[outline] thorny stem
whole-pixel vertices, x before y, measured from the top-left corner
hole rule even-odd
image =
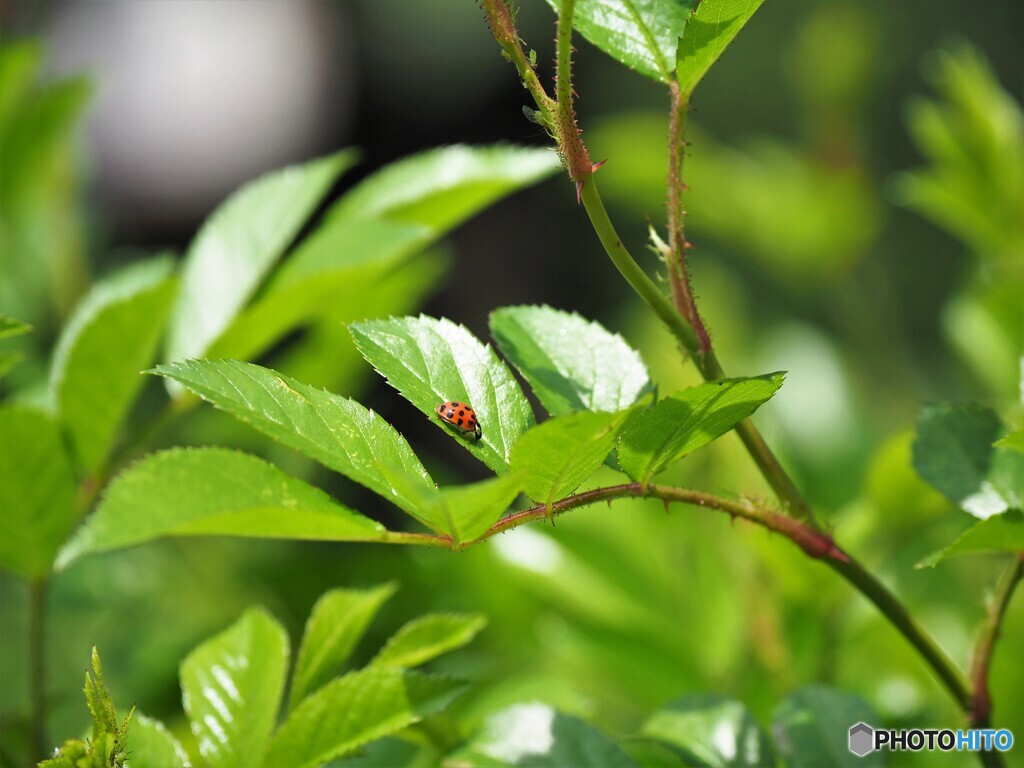
[[[788,538],[812,558],[822,560],[871,601],[927,662],[964,711],[971,709],[972,697],[968,681],[949,658],[886,586],[834,542],[830,535],[805,522],[746,500],[730,500],[696,490],[653,484],[644,487],[641,483],[627,483],[574,494],[552,504],[549,510],[543,503],[500,519],[486,533],[470,544],[474,544],[527,523],[543,520],[579,507],[620,498],[657,498],[667,503],[677,502],[724,512],[734,518],[741,518]],[[456,550],[449,536],[414,533],[389,532],[383,540],[387,543],[408,544]]]
[[[976,728],[988,728],[991,711],[991,703],[989,685],[989,672],[994,648],[1000,632],[1002,622],[1017,585],[1024,577],[1024,551],[1016,555],[1013,561],[1001,577],[990,605],[988,615],[975,648],[971,668],[971,679],[974,691],[970,714],[970,724]]]

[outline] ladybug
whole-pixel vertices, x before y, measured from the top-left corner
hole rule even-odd
[[[482,430],[474,410],[468,404],[451,401],[446,401],[436,407],[435,412],[441,420],[461,433],[463,437],[479,440],[482,435]]]

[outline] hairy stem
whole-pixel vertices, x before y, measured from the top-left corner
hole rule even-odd
[[[1017,585],[1024,577],[1024,552],[1018,554],[999,580],[989,608],[989,612],[979,638],[972,658],[971,675],[974,691],[971,709],[970,721],[973,727],[986,728],[990,724],[991,704],[989,685],[989,674],[993,652],[1002,626],[1002,622]]]
[[[44,577],[31,582],[27,635],[27,641],[30,711],[30,745],[33,765],[47,758],[49,752],[46,724],[46,665],[45,642],[47,599],[50,580]]]
[[[669,147],[669,166],[667,178],[668,201],[667,206],[669,245],[665,260],[673,300],[678,311],[693,328],[699,342],[700,357],[705,356],[711,349],[710,338],[697,309],[691,286],[687,260],[687,255],[690,245],[685,235],[685,207],[682,195],[686,187],[683,181],[682,171],[685,154],[685,123],[688,101],[681,92],[678,83],[672,81],[669,86],[670,96]]]

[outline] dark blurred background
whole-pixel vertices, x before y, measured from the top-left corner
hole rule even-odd
[[[1019,421],[1024,268],[1017,189],[985,205],[1009,210],[1004,238],[981,243],[953,212],[944,224],[928,208],[912,170],[945,162],[929,156],[924,98],[943,101],[952,125],[1000,123],[995,106],[1024,92],[1024,4],[1005,0],[974,6],[942,0],[768,0],[696,92],[690,119],[689,198],[694,284],[726,369],[735,376],[788,369],[788,383],[758,419],[810,496],[854,549],[862,546],[962,662],[995,565],[984,561],[915,573],[911,565],[967,525],[909,469],[909,447],[916,410],[929,400],[980,399]],[[316,595],[328,587],[399,578],[405,585],[376,639],[419,607],[483,610],[493,625],[460,671],[493,682],[495,700],[539,695],[620,731],[673,694],[713,689],[743,697],[760,716],[794,684],[826,680],[858,690],[891,720],[950,723],[955,716],[917,660],[866,607],[778,541],[682,513],[659,518],[643,504],[624,504],[569,516],[556,530],[530,530],[459,556],[369,548],[201,541],[162,544],[84,562],[57,580],[60,632],[51,651],[58,702],[53,731],[68,734],[85,721],[75,690],[91,643],[100,642],[116,694],[174,721],[177,658],[251,602],[264,601],[296,631]],[[233,189],[262,172],[350,145],[362,150],[363,164],[339,184],[338,194],[390,161],[442,144],[508,142],[547,145],[547,138],[521,113],[528,97],[488,33],[480,7],[467,0],[45,2],[9,0],[0,7],[4,43],[28,36],[42,40],[46,80],[86,73],[94,89],[72,163],[76,265],[60,270],[33,320],[43,341],[53,338],[84,283],[143,252],[184,249],[207,214]],[[486,339],[488,312],[505,303],[547,303],[601,320],[641,349],[663,393],[693,382],[664,332],[648,318],[602,253],[567,179],[560,177],[486,210],[450,237],[455,266],[422,307],[427,314],[451,317]],[[581,121],[593,158],[609,160],[597,179],[626,243],[650,270],[658,264],[644,248],[648,221],[662,227],[667,98],[661,86],[632,73],[580,40],[576,80]],[[440,479],[483,476],[365,367],[350,390],[399,427]],[[720,492],[768,494],[732,437],[691,461],[672,478]],[[3,707],[13,712],[21,701],[19,587],[0,575],[4,600]],[[550,76],[554,15],[543,0],[523,0],[520,33]],[[1024,674],[1018,661],[1000,668],[1001,707],[1024,719]],[[252,444],[221,420],[173,439]],[[392,514],[370,498],[315,472],[313,478],[379,518]],[[1006,139],[996,126],[976,140],[1007,150],[1020,123],[1010,107]],[[1008,623],[1006,649],[1024,640],[1021,612]],[[1021,158],[1005,150],[990,160],[996,169]]]

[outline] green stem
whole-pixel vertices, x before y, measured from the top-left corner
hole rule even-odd
[[[572,111],[572,83],[571,79],[572,49],[571,39],[572,33],[572,22],[574,14],[575,0],[561,0],[556,30],[556,90],[555,94],[560,114],[571,117]]]
[[[979,637],[973,656],[971,670],[971,677],[974,689],[970,722],[974,728],[987,728],[990,722],[991,706],[989,683],[991,660],[1006,611],[1018,584],[1024,577],[1024,552],[1017,555],[1000,579],[993,597],[985,624]]]
[[[703,377],[709,381],[726,377],[712,348],[704,354],[695,330],[664,293],[639,266],[623,244],[605,208],[593,175],[583,187],[581,198],[594,229],[612,262],[627,281],[669,329],[693,359]],[[751,419],[745,419],[737,425],[736,430],[762,474],[789,512],[799,519],[810,522],[814,521],[813,511],[766,443]]]
[[[46,642],[46,616],[49,579],[44,577],[31,582],[28,620],[27,641],[30,711],[30,745],[33,764],[40,762],[48,756],[49,751],[46,724]]]

